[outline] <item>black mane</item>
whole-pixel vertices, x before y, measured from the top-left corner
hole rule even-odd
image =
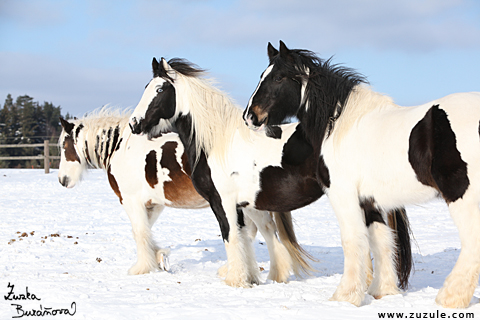
[[[308,102],[308,107],[306,111],[303,104],[299,110],[297,116],[305,127],[305,131],[313,135],[308,137],[314,147],[318,147],[317,154],[326,134],[328,136],[333,128],[335,121],[341,114],[349,96],[352,90],[356,85],[367,82],[366,78],[352,69],[336,64],[332,64],[332,58],[325,60],[318,57],[312,51],[297,49],[289,49],[287,60],[282,58],[279,54],[273,63],[278,64],[288,72],[294,74],[299,78],[304,78],[308,79],[305,95]],[[308,75],[306,71],[308,67]]]

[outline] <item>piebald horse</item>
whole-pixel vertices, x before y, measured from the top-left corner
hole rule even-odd
[[[233,286],[247,286],[252,282],[257,282],[256,267],[249,264],[255,260],[249,257],[253,252],[243,235],[237,208],[241,207],[256,222],[265,218],[264,213],[257,210],[288,211],[302,207],[316,200],[323,195],[323,186],[316,178],[317,161],[313,155],[313,148],[303,137],[302,125],[290,124],[259,132],[253,132],[243,125],[241,112],[226,95],[213,86],[210,81],[202,77],[204,71],[183,59],[172,59],[168,62],[164,59],[159,63],[154,57],[152,64],[154,77],[147,86],[139,103],[132,114],[130,122],[133,132],[147,134],[152,137],[165,128],[174,128],[185,147],[189,162],[194,164],[191,175],[194,186],[209,202],[214,212],[219,216],[226,216],[229,225],[221,230],[227,251],[228,265],[226,283]],[[398,257],[388,256],[396,261],[401,280],[406,284],[411,265],[411,257],[408,228],[403,209],[399,209],[392,224],[397,228],[399,236],[389,238],[399,244]],[[381,213],[373,207],[365,206],[366,223],[382,230],[384,226]],[[275,276],[270,273],[269,278],[278,281],[286,281],[289,272],[287,267],[282,274]],[[364,264],[372,263],[368,250],[362,257]],[[372,271],[364,273],[366,278]],[[286,267],[292,263],[285,261]]]
[[[128,126],[129,113],[104,108],[80,119],[68,120],[60,119],[63,129],[59,141],[61,151],[61,160],[58,174],[59,182],[67,188],[73,188],[79,181],[87,168],[96,168],[105,170],[111,187],[130,218],[134,238],[137,245],[137,263],[129,269],[129,274],[143,274],[160,269],[167,270],[169,249],[162,249],[152,240],[151,228],[165,207],[189,209],[205,208],[209,206],[208,202],[197,193],[190,179],[191,169],[182,143],[176,133],[163,131],[151,139],[132,134]],[[291,260],[296,261],[302,257],[299,253],[302,249],[298,244],[294,233],[291,214],[287,212],[282,214],[274,213],[275,221],[267,214],[260,229],[269,228],[274,232],[278,228],[278,234],[283,244],[287,246],[288,256],[292,254]],[[257,228],[248,217],[244,222],[248,227],[248,238],[255,238]],[[275,252],[270,252],[272,272],[276,272],[278,258]]]
[[[292,117],[297,117],[304,128],[304,137],[313,147],[318,164],[318,178],[326,187],[326,191],[339,222],[345,258],[344,273],[339,286],[333,296],[333,300],[348,301],[357,306],[362,302],[366,285],[364,255],[369,250],[368,231],[361,210],[367,205],[384,212],[399,206],[422,203],[440,195],[448,205],[450,213],[459,231],[462,247],[458,261],[436,297],[436,302],[444,307],[468,307],[477,285],[480,267],[480,149],[479,132],[480,110],[480,92],[457,93],[414,107],[402,107],[395,104],[391,98],[373,91],[362,76],[350,69],[332,64],[330,60],[322,60],[308,50],[291,50],[281,41],[279,50],[268,44],[269,66],[263,73],[244,113],[244,120],[252,130],[269,130]],[[373,252],[379,252],[379,258],[393,251],[393,242],[390,235],[386,234],[373,244]],[[379,290],[384,294],[398,293],[393,282],[381,281],[372,291]]]

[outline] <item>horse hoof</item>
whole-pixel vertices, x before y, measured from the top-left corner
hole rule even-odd
[[[363,300],[363,295],[357,292],[351,292],[346,294],[342,294],[335,292],[333,296],[329,299],[329,301],[348,302],[358,307],[360,306]]]
[[[437,304],[445,308],[466,308],[470,305],[471,297],[467,295],[469,294],[465,294],[465,292],[457,294],[452,294],[447,288],[443,287],[439,291],[435,300]]]
[[[288,279],[290,275],[289,273],[287,274],[280,275],[274,272],[275,273],[270,272],[267,278],[269,280],[270,280],[274,282],[281,283],[287,283],[289,282]],[[273,274],[270,274],[271,273]]]
[[[229,286],[239,288],[252,288],[253,286],[253,284],[247,281],[243,280],[236,280],[228,279],[228,276],[227,279],[223,280],[225,281],[223,282]]]
[[[373,282],[369,288],[368,287],[367,293],[372,296],[376,299],[380,299],[385,296],[389,295],[393,295],[400,294],[401,292],[396,285],[392,285],[388,286],[387,285],[383,286],[379,286],[377,282]]]
[[[259,285],[260,283],[259,279],[255,277],[255,278],[250,281],[250,283],[253,287],[255,285]]]
[[[137,275],[151,273],[149,272],[153,271],[157,270],[157,268],[152,268],[145,265],[140,265],[136,264],[130,268],[128,272],[129,275]]]
[[[225,278],[228,272],[228,264],[226,264],[222,265],[218,270],[217,273],[218,277],[223,278]]]
[[[164,254],[161,254],[159,265],[161,270],[163,270],[168,272],[170,270],[170,266],[168,256]]]

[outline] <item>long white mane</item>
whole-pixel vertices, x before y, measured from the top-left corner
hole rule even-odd
[[[249,133],[248,127],[244,125],[241,115],[242,111],[238,108],[228,96],[213,85],[213,81],[208,79],[196,77],[187,76],[177,73],[177,77],[176,82],[182,85],[176,85],[177,95],[176,93],[177,104],[182,104],[188,106],[184,109],[189,109],[192,117],[192,128],[195,132],[195,141],[197,148],[197,158],[202,150],[209,156],[213,156],[223,160],[228,151],[234,135],[238,129],[243,136],[247,137]]]
[[[117,108],[109,107],[103,107],[90,112],[82,118],[74,120],[75,124],[82,123],[86,129],[87,127],[91,129],[98,128],[106,128],[118,125],[123,129],[128,125],[129,118],[132,112],[133,111],[129,109],[123,110]]]

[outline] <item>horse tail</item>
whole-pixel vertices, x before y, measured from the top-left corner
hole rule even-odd
[[[413,261],[410,236],[411,232],[410,224],[404,207],[393,210],[393,211],[389,213],[388,220],[389,225],[396,233],[395,239],[396,249],[396,265],[399,287],[404,290],[408,289],[410,275],[413,265]]]
[[[292,267],[294,274],[298,277],[302,277],[302,274],[309,275],[316,270],[311,266],[307,260],[317,261],[314,257],[307,252],[298,242],[294,231],[292,215],[291,212],[285,212],[281,213],[277,212],[273,212],[274,219],[280,240],[287,250],[292,260]]]

